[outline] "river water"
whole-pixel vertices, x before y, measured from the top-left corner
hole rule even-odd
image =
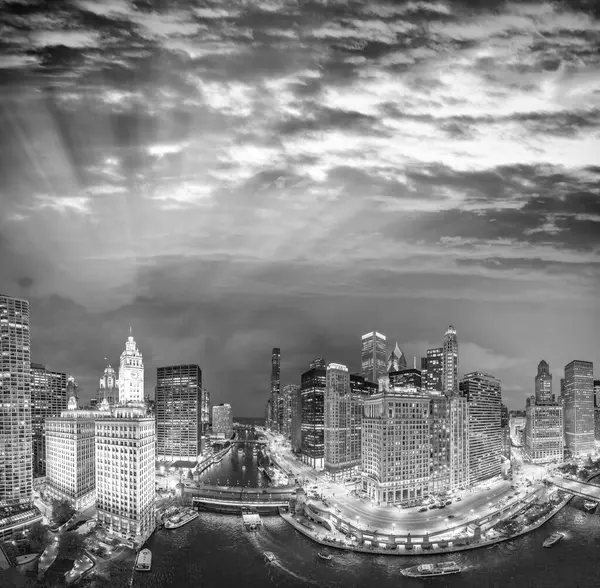
[[[260,531],[253,533],[244,531],[240,516],[201,513],[198,519],[179,529],[157,531],[147,543],[153,554],[152,572],[134,574],[134,588],[260,588],[274,586],[282,588],[308,586],[353,588],[358,587],[396,588],[430,586],[472,588],[590,588],[600,587],[600,514],[590,514],[584,511],[581,499],[575,498],[549,522],[534,532],[496,546],[441,556],[377,556],[333,550],[334,559],[328,563],[316,557],[320,547],[299,533],[278,517],[262,517],[263,525]],[[225,483],[228,478],[230,483],[266,485],[267,481],[257,472],[256,461],[249,446],[241,459],[234,448],[223,461],[206,472],[206,481]],[[453,559],[466,568],[461,574],[429,579],[411,579],[400,575],[401,568],[420,563]],[[556,530],[565,531],[566,537],[552,549],[544,549],[541,542]],[[267,550],[274,552],[278,559],[278,563],[266,564],[262,553]]]

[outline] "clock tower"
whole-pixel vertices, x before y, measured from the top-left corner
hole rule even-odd
[[[119,403],[123,404],[129,402],[134,402],[139,403],[144,402],[144,370],[142,356],[131,333],[130,327],[130,335],[126,343],[125,349],[120,356],[119,377],[118,383],[119,395]]]

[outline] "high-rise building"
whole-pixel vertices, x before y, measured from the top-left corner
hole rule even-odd
[[[459,389],[458,368],[458,343],[456,330],[451,324],[445,332],[443,345],[442,366],[442,391],[447,395],[457,394]]]
[[[364,400],[366,396],[364,389],[357,393],[356,388],[351,386],[348,368],[341,364],[332,363],[327,366],[324,405],[324,467],[333,479],[345,479],[353,474],[358,473],[361,463],[361,429]]]
[[[414,504],[429,494],[430,466],[430,395],[416,390],[405,389],[400,392],[392,390],[378,393],[365,399],[362,427],[362,471],[363,489],[371,499],[381,504]]]
[[[292,414],[292,426],[291,439],[292,451],[295,453],[301,453],[302,439],[302,411],[301,390],[300,386],[295,385],[292,394],[292,404],[291,408]]]
[[[155,422],[153,417],[147,415],[146,408],[139,405],[113,408],[112,417],[97,419],[95,425],[96,479],[97,519],[108,531],[118,535],[131,543],[138,548],[149,538],[155,527],[154,499],[155,495],[155,457],[156,449]]]
[[[565,366],[564,418],[565,438],[566,449],[574,456],[579,456],[594,453],[594,446],[593,375],[593,362],[574,360]]]
[[[473,372],[465,375],[460,384],[462,390],[468,401],[469,427],[469,451],[471,484],[475,484],[501,474],[502,435],[501,430],[501,384],[499,380],[490,375],[478,372]]]
[[[310,369],[301,375],[301,433],[302,437],[301,446],[302,461],[316,469],[323,469],[324,465],[324,398],[326,383],[326,369],[324,360],[320,358],[312,362]]]
[[[97,394],[98,405],[105,399],[106,399],[110,407],[115,406],[119,401],[118,378],[116,373],[110,364],[105,368],[102,376],[99,381],[99,386]]]
[[[401,388],[405,387],[422,389],[422,376],[421,371],[415,368],[403,368],[401,370],[389,373],[389,384],[391,388],[397,387]]]
[[[2,376],[0,380],[0,507],[17,506],[27,507],[31,505],[33,477],[32,442],[30,328],[29,301],[0,295],[0,372]]]
[[[448,396],[449,406],[450,455],[450,481],[449,485],[450,491],[461,490],[467,489],[471,484],[471,471],[469,433],[469,404],[466,397],[460,394]]]
[[[46,474],[46,494],[57,500],[67,500],[78,510],[94,504],[96,480],[95,475],[95,421],[101,418],[110,418],[109,411],[79,410],[76,397],[71,395],[67,410],[61,411],[60,415],[46,418],[47,465]]]
[[[233,417],[231,405],[222,403],[213,407],[212,418],[212,431],[215,436],[227,439],[231,438],[233,434]]]
[[[501,404],[501,428],[503,428],[508,427],[509,423],[509,413],[508,408],[505,404]]]
[[[125,349],[120,356],[119,377],[118,385],[119,395],[119,403],[126,404],[127,402],[140,403],[145,401],[144,388],[144,370],[142,354],[138,349],[130,329],[130,335],[126,343]]]
[[[537,403],[542,402],[550,402],[553,400],[552,395],[552,376],[550,372],[548,363],[542,359],[538,365],[538,370],[535,379],[535,399]]]
[[[31,362],[31,402],[33,445],[33,477],[41,477],[46,475],[46,441],[45,422],[46,418],[58,415],[67,408],[67,375],[63,373],[50,371],[43,365]]]
[[[201,393],[201,425],[202,435],[206,435],[208,429],[210,424],[210,391],[203,387]]]
[[[596,407],[600,407],[600,380],[594,380],[593,384],[594,392],[594,406]]]
[[[387,375],[387,349],[386,336],[378,332],[374,331],[363,335],[361,340],[362,344],[361,361],[362,370],[361,372],[365,380],[377,383],[380,378]]]
[[[280,348],[272,348],[271,369],[270,407],[271,419],[270,428],[277,432],[281,432],[283,415],[283,405],[281,397],[280,377],[281,361],[281,353]]]
[[[426,370],[425,378],[422,377],[422,386],[424,390],[431,392],[442,392],[443,368],[443,348],[427,349],[427,357],[425,358]]]
[[[558,460],[562,461],[564,454],[564,434],[563,407],[553,400],[536,402],[536,395],[527,399],[526,412],[526,419],[524,437],[525,452],[533,463],[543,463]]]
[[[156,435],[157,459],[167,461],[196,462],[201,452],[202,424],[201,420],[202,402],[202,372],[199,366],[195,364],[168,366],[157,368],[157,380],[155,401]]]
[[[390,354],[388,358],[387,365],[387,373],[396,372],[407,368],[407,363],[406,358],[396,342],[394,350]]]
[[[293,423],[294,403],[300,389],[299,385],[289,384],[284,387],[281,394],[282,410],[282,418],[281,431],[285,438],[291,440],[293,433]]]

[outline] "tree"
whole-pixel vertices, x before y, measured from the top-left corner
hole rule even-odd
[[[584,468],[585,469],[580,470],[578,474],[578,477],[583,480],[585,480],[589,475],[589,474],[588,470]]]
[[[74,515],[76,511],[68,500],[54,500],[52,503],[52,517],[54,521],[57,525],[61,525],[65,523]]]
[[[35,522],[30,528],[27,537],[29,541],[30,547],[33,552],[41,552],[51,543],[52,539],[48,531],[48,528],[40,522]]]
[[[191,469],[189,470],[188,471],[187,477],[189,480],[193,480],[193,474]]]
[[[58,551],[58,556],[71,559],[76,560],[83,554],[85,547],[84,538],[76,532],[67,532],[60,537]]]

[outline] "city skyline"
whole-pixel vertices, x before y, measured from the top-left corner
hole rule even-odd
[[[521,409],[534,390],[531,376],[542,357],[551,365],[556,391],[566,363],[580,359],[600,365],[597,290],[600,277],[599,122],[595,82],[600,67],[597,12],[585,1],[537,4],[456,2],[320,4],[260,2],[199,7],[173,1],[165,11],[114,0],[64,3],[58,12],[44,3],[18,4],[0,0],[4,24],[0,67],[0,292],[31,302],[32,361],[75,376],[84,402],[94,396],[106,361],[116,368],[129,323],[144,355],[147,394],[153,398],[157,366],[198,363],[214,403],[231,403],[237,416],[261,416],[268,389],[268,353],[275,345],[283,350],[281,385],[295,384],[316,355],[359,372],[358,340],[375,328],[399,344],[408,361],[442,345],[444,327],[455,324],[460,340],[460,375],[474,371],[490,373],[502,381],[503,399],[511,409]]]

